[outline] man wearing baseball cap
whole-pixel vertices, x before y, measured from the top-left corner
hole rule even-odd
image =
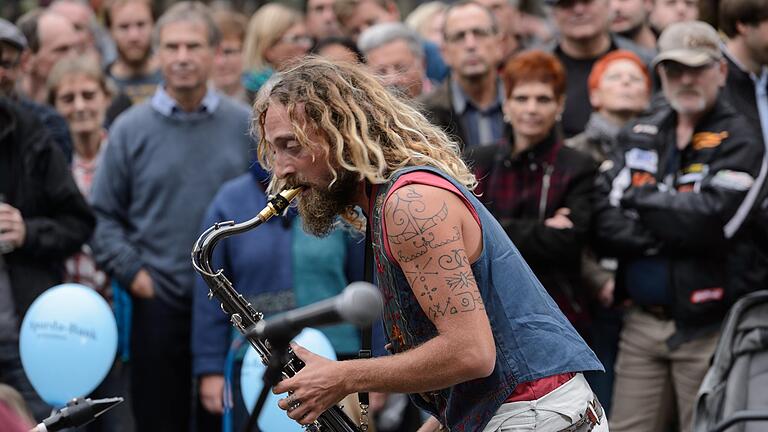
[[[761,270],[749,268],[754,249],[754,222],[748,217],[755,202],[757,188],[766,175],[762,167],[764,148],[743,117],[719,97],[727,75],[717,32],[706,23],[695,21],[672,24],[659,36],[659,53],[651,63],[660,76],[665,104],[652,113],[630,122],[618,136],[619,151],[615,158],[603,164],[596,188],[596,235],[603,252],[620,258],[616,279],[617,301],[630,300],[632,305],[626,313],[617,357],[611,424],[613,431],[666,430],[668,408],[675,400],[680,431],[691,430],[692,410],[699,385],[707,370],[716,345],[720,324],[731,303],[758,285],[756,279]]]
[[[19,71],[18,65],[20,64],[22,53],[27,46],[27,40],[18,28],[7,20],[0,18],[0,94],[9,94],[13,91]]]
[[[25,55],[29,47],[27,39],[18,27],[4,19],[0,18],[0,97],[7,97],[35,115],[42,122],[54,141],[64,153],[66,159],[70,162],[72,153],[72,144],[68,126],[65,120],[51,107],[34,102],[17,91],[22,77],[22,63],[28,60]]]

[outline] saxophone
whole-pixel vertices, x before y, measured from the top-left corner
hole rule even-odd
[[[270,199],[266,207],[250,220],[237,224],[233,221],[220,222],[207,229],[195,242],[192,253],[192,263],[196,271],[200,273],[210,290],[208,295],[209,300],[215,297],[221,304],[221,310],[230,316],[230,321],[234,327],[244,335],[250,344],[257,352],[265,366],[270,362],[270,349],[269,342],[247,334],[263,317],[262,313],[256,311],[252,306],[233,286],[220,269],[215,271],[210,267],[213,250],[220,240],[254,229],[264,223],[275,215],[283,212],[301,191],[301,187],[282,191]],[[309,432],[364,432],[368,429],[367,420],[367,406],[361,403],[362,417],[360,426],[356,425],[339,406],[335,405],[320,415],[314,423],[304,427]],[[305,365],[293,352],[289,352],[288,361],[284,364],[281,374],[284,378],[292,377]]]

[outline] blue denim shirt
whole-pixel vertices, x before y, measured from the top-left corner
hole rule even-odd
[[[402,352],[422,344],[438,335],[436,328],[421,308],[400,267],[388,258],[383,247],[382,217],[384,200],[396,180],[403,174],[416,170],[429,171],[445,178],[457,187],[473,206],[481,221],[483,246],[481,256],[471,267],[490,322],[496,347],[496,367],[489,377],[468,381],[433,393],[410,395],[415,404],[431,413],[452,431],[481,431],[518,384],[563,373],[604,369],[595,355],[574,329],[536,278],[515,247],[494,218],[471,192],[452,178],[431,167],[409,167],[396,172],[388,183],[379,187],[372,211],[373,248],[379,286],[385,299],[384,318],[386,336],[394,352]]]

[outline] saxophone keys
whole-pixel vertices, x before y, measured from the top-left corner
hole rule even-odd
[[[241,316],[237,313],[234,314],[233,313],[230,319],[230,320],[234,326],[235,325],[241,328],[242,320]],[[223,305],[222,303],[222,307],[223,309]]]

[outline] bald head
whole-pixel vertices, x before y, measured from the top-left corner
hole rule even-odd
[[[95,47],[95,39],[93,33],[93,29],[95,17],[93,11],[88,4],[75,0],[58,0],[50,5],[49,10],[65,17],[73,24],[76,32],[81,39],[82,43],[88,47]]]
[[[63,58],[80,53],[83,49],[81,37],[78,34],[72,22],[60,14],[51,12],[45,12],[40,16],[37,27],[39,42],[39,48],[37,52],[33,54],[31,61],[31,73],[37,77],[43,78],[47,77],[54,65]]]

